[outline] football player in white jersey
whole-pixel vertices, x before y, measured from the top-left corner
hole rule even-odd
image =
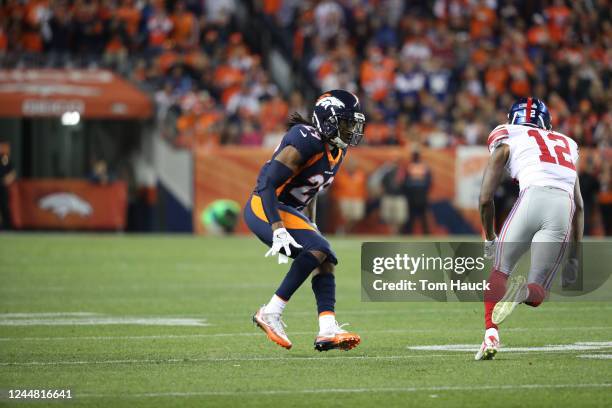
[[[485,315],[485,338],[475,357],[476,361],[493,359],[499,348],[498,324],[505,320],[520,303],[535,307],[541,304],[546,297],[554,276],[567,256],[568,264],[578,268],[577,249],[583,233],[583,203],[577,176],[578,147],[574,141],[565,135],[551,130],[550,114],[546,106],[541,100],[531,97],[520,99],[513,104],[508,114],[508,123],[495,128],[488,137],[488,147],[491,154],[482,182],[479,207],[485,235],[485,258],[494,259],[494,266],[488,281],[490,287],[484,292]],[[505,169],[520,184],[520,195],[497,237],[494,228],[494,210],[493,197]],[[530,248],[531,262],[527,282],[521,277],[512,280],[506,289],[508,279],[520,258]],[[566,251],[569,240],[576,244],[570,246],[571,250]]]

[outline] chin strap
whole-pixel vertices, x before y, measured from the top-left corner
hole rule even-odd
[[[329,139],[329,143],[333,145],[333,146],[341,149],[345,149],[349,146],[338,136],[337,136],[332,139]]]
[[[338,123],[336,130],[336,136],[333,138],[329,138],[329,142],[335,146],[341,149],[346,149],[349,145],[341,139],[339,125]]]

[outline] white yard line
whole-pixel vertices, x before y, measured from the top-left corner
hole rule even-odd
[[[307,361],[336,360],[340,361],[349,360],[394,360],[428,358],[441,358],[458,357],[465,358],[465,354],[456,352],[466,352],[471,353],[476,352],[479,346],[475,344],[458,344],[442,346],[424,346],[406,347],[415,351],[446,351],[452,353],[436,354],[412,354],[388,356],[345,356],[329,357],[325,356],[317,357],[221,357],[195,358],[149,359],[89,360],[32,361],[26,362],[0,362],[0,367],[5,366],[48,366],[69,365],[138,364],[183,363],[206,362],[263,361]],[[502,350],[515,354],[528,354],[538,350],[553,353],[571,353],[577,351],[594,351],[612,348],[612,342],[593,343],[589,345],[580,345],[576,343],[572,345],[563,345],[539,347],[526,347],[504,348]]]
[[[421,305],[428,302],[398,302],[398,306],[394,309],[386,310],[342,310],[337,313],[341,316],[348,315],[403,315],[419,313],[428,314],[465,314],[467,309],[446,307],[443,311],[437,307],[429,307],[425,308]],[[588,311],[602,312],[608,310],[612,310],[612,305],[608,302],[600,302],[602,306],[575,306],[561,307],[545,304],[539,308],[538,313],[558,312],[571,313],[590,312]],[[303,311],[294,311],[285,313],[287,317],[296,316],[312,316],[313,312]],[[235,317],[244,316],[246,313],[238,313],[232,312],[228,313],[220,312],[215,312],[215,315],[222,317]],[[469,302],[481,307],[482,302]],[[420,308],[413,307],[415,303],[419,303]],[[429,302],[433,305],[439,304],[439,302]],[[378,302],[367,302],[373,305]],[[451,303],[467,303],[465,302],[448,302]]]
[[[434,307],[423,307],[415,308],[411,302],[404,302],[405,307],[399,307],[388,310],[343,310],[339,312],[341,316],[348,315],[402,315],[420,313],[426,314],[431,313],[437,314],[441,313],[440,308]],[[560,307],[546,304],[538,309],[538,313],[549,312],[586,312],[591,311],[602,312],[608,310],[612,310],[612,306],[607,302],[600,302],[602,306],[576,306]],[[70,312],[42,313],[35,312],[31,313],[10,313],[0,314],[0,319],[11,318],[57,317],[84,316],[100,316],[104,314],[85,312]],[[253,311],[237,312],[232,312],[228,313],[215,311],[206,315],[196,314],[184,314],[180,316],[167,316],[171,317],[196,318],[203,318],[212,314],[220,318],[249,316]],[[294,316],[313,316],[313,313],[309,311],[291,311],[286,313],[286,317],[290,318]],[[465,314],[465,309],[457,309],[448,307],[444,309],[443,313],[448,314]],[[480,305],[482,302],[472,302]],[[369,302],[374,305],[377,302]],[[420,305],[426,302],[418,302]],[[433,306],[438,302],[432,302]]]
[[[99,316],[99,313],[83,312],[42,312],[40,313],[37,312],[33,313],[6,313],[0,314],[0,319],[11,319],[34,318],[41,318],[48,317],[46,318],[63,317],[80,317]]]
[[[594,359],[599,359],[608,360],[612,359],[612,354],[582,354],[584,355],[580,355],[576,356],[579,358]]]
[[[103,325],[134,325],[157,326],[211,326],[204,318],[152,316],[109,316],[85,313],[50,313],[48,314],[10,314],[0,315],[0,326],[80,326]],[[40,316],[37,318],[32,318],[29,316]]]
[[[391,387],[369,388],[346,388],[279,390],[235,391],[204,391],[182,392],[139,393],[131,394],[75,394],[75,397],[81,398],[143,398],[176,397],[221,396],[262,395],[319,394],[342,394],[365,393],[414,393],[418,392],[471,391],[500,390],[499,391],[554,389],[604,388],[608,388],[612,387],[612,383],[603,383],[579,384],[531,384],[464,386],[441,386],[419,387]]]
[[[81,336],[59,337],[0,337],[0,342],[20,341],[73,341],[92,340],[96,341],[109,340],[140,340],[175,339],[231,337],[241,337],[262,336],[263,334],[257,330],[251,332],[227,333],[210,333],[194,334],[174,335],[170,334],[166,335],[117,336]],[[406,334],[416,333],[423,334],[439,332],[439,329],[387,329],[385,330],[377,330],[359,331],[360,334]],[[612,331],[612,326],[579,326],[575,327],[563,327],[562,330],[567,331],[603,331],[608,330]],[[559,331],[560,327],[533,327],[529,328],[506,328],[503,332],[554,331]],[[292,336],[310,335],[315,336],[315,331],[289,332]],[[474,332],[474,329],[450,329],[456,333],[463,333]],[[589,345],[589,343],[578,343],[580,344]]]
[[[612,342],[578,342],[571,344],[566,344],[526,347],[502,347],[499,349],[503,352],[508,352],[512,353],[517,352],[569,352],[580,351],[603,350],[612,348]],[[407,346],[407,349],[415,351],[444,351],[467,352],[478,350],[479,344],[448,344],[446,345],[433,345],[411,346]]]
[[[65,365],[92,365],[107,364],[112,365],[117,364],[180,363],[207,362],[262,361],[305,361],[336,360],[340,361],[349,360],[392,360],[439,357],[456,357],[461,355],[455,354],[411,354],[413,355],[390,356],[348,356],[326,357],[221,357],[199,358],[150,359],[136,359],[106,360],[72,361],[68,360],[60,361],[41,361],[19,362],[0,362],[0,366],[42,366]]]

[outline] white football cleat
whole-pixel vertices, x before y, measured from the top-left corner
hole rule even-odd
[[[479,350],[475,356],[475,360],[493,360],[500,347],[499,336],[497,329],[493,328],[486,329],[484,340]]]
[[[358,346],[361,340],[359,335],[342,329],[346,324],[340,325],[334,319],[334,324],[320,331],[314,342],[315,349],[319,351],[326,351],[334,349],[338,349],[348,351]]]
[[[282,347],[289,349],[292,347],[292,343],[288,338],[284,330],[286,324],[282,321],[280,313],[264,313],[265,306],[264,304],[255,314],[252,319],[255,324],[262,330],[264,331],[269,339]]]
[[[492,322],[497,325],[501,324],[514,310],[518,305],[526,300],[528,296],[528,288],[524,277],[520,275],[511,280],[511,282],[504,296],[495,306],[492,313]]]

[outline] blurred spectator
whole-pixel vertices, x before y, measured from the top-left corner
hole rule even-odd
[[[133,216],[132,225],[135,231],[150,232],[154,231],[155,208],[157,201],[157,175],[154,168],[151,166],[143,155],[139,153],[134,156],[131,161],[136,190],[133,205],[133,211],[131,215]]]
[[[89,176],[89,180],[93,183],[104,185],[108,184],[111,180],[108,169],[107,162],[102,159],[95,159],[92,164],[92,168],[91,172]]]
[[[259,146],[262,144],[263,138],[262,132],[260,130],[256,125],[253,120],[245,120],[242,127],[242,132],[241,144],[244,145]]]
[[[421,159],[420,153],[417,151],[412,152],[412,161],[408,167],[406,187],[406,194],[408,205],[409,216],[407,222],[404,227],[402,232],[412,234],[415,221],[420,220],[424,234],[429,234],[429,227],[427,219],[427,213],[429,205],[428,197],[432,182],[431,170]]]
[[[316,26],[316,31],[319,37],[324,41],[335,37],[340,31],[343,20],[343,11],[339,4],[335,1],[327,0],[323,0],[316,6],[314,11]]]
[[[395,68],[395,63],[393,59],[384,55],[381,49],[373,45],[369,45],[367,52],[367,59],[362,63],[360,72],[361,84],[369,98],[377,102],[382,101],[386,96],[389,91],[389,84],[394,83],[395,76],[394,72]]]
[[[235,14],[237,10],[236,0],[208,0],[205,2],[206,6],[206,14],[209,22],[221,22],[225,21],[230,16]]]
[[[136,39],[137,34],[141,16],[140,10],[136,7],[133,0],[121,0],[121,5],[115,10],[115,15],[124,28],[128,37],[132,39]]]
[[[408,211],[408,205],[406,196],[408,179],[408,170],[403,159],[398,159],[393,166],[389,168],[382,178],[383,193],[380,205],[380,214],[383,221],[391,227],[393,233],[399,233],[400,229],[406,222],[409,216]]]
[[[605,235],[610,236],[612,235],[612,166],[609,161],[604,162],[601,177],[601,191],[599,195],[599,204],[601,208],[602,220]]]
[[[597,206],[597,198],[600,191],[600,183],[596,175],[595,165],[592,157],[587,157],[584,168],[579,172],[579,177],[580,188],[584,204],[584,235],[591,235],[593,228],[594,218]]]
[[[186,50],[190,49],[196,44],[198,37],[198,26],[196,23],[196,19],[193,13],[186,9],[185,1],[180,0],[175,3],[174,11],[170,18],[172,23],[173,29],[171,35],[171,39],[178,48]]]
[[[299,91],[295,90],[291,94],[289,100],[288,112],[295,112],[299,113],[303,117],[308,117],[308,113],[304,99],[303,95]]]
[[[359,163],[355,157],[350,157],[343,165],[343,170],[336,175],[332,189],[332,192],[338,203],[342,217],[343,223],[338,226],[337,232],[341,233],[350,232],[355,224],[364,218],[365,214],[365,207],[367,196],[367,177],[365,171],[359,167]]]
[[[146,21],[146,29],[148,33],[148,46],[151,51],[156,54],[162,51],[163,47],[167,46],[170,34],[171,34],[174,27],[173,20],[167,15],[164,2],[159,0],[154,0],[152,3],[152,7],[153,11]]]
[[[10,154],[9,145],[3,142],[0,146],[0,230],[4,229],[8,230],[12,229],[12,222],[9,203],[9,187],[16,179],[16,172],[10,159]]]

